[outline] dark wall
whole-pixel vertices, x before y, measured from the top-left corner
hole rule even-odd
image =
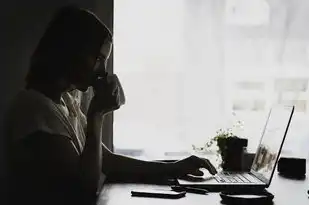
[[[99,15],[104,23],[110,26],[112,23],[111,17],[113,9],[112,4],[112,0],[48,0],[41,1],[39,0],[30,0],[26,1],[22,0],[9,0],[3,3],[0,15],[1,30],[0,33],[0,48],[1,52],[0,59],[0,78],[1,76],[0,84],[2,91],[0,98],[0,134],[0,179],[5,176],[4,149],[3,141],[4,137],[2,132],[3,128],[2,122],[4,114],[9,102],[24,85],[24,78],[28,69],[29,58],[53,13],[58,8],[69,3],[75,3],[85,8],[90,9]],[[1,179],[0,189],[2,187],[3,183]]]

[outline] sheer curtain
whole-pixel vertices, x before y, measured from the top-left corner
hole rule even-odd
[[[114,72],[118,74],[126,93],[127,104],[115,113],[114,124],[114,149],[134,149],[157,155],[175,151],[190,151],[193,145],[202,146],[214,135],[218,129],[231,127],[236,120],[244,121],[243,129],[233,131],[238,135],[249,139],[249,149],[254,151],[261,135],[268,111],[273,103],[295,104],[297,108],[284,149],[285,153],[298,151],[307,156],[309,143],[307,123],[309,123],[309,117],[307,109],[309,95],[307,90],[309,73],[308,62],[308,34],[309,30],[306,26],[308,3],[304,1],[248,0],[142,0],[115,0],[114,7]]]

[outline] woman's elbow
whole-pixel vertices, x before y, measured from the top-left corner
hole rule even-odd
[[[104,149],[103,149],[102,166],[102,172],[107,176],[112,174],[113,172],[114,165],[113,165],[115,154],[109,151],[104,151]]]

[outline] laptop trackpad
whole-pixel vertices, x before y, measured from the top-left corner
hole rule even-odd
[[[178,183],[181,185],[199,185],[212,184],[216,184],[218,183],[214,176],[210,175],[211,174],[207,174],[203,176],[186,175],[188,176],[183,177],[178,179]]]
[[[183,177],[180,178],[180,180],[182,180],[190,182],[203,182],[211,180],[214,180],[214,176],[200,176],[190,175],[190,174]]]

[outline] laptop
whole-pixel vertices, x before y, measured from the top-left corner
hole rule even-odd
[[[204,188],[210,191],[218,191],[250,189],[258,190],[268,188],[271,182],[279,156],[294,112],[294,106],[279,105],[272,107],[268,115],[256,153],[251,168],[250,172],[221,172],[214,176],[209,177],[205,177],[199,180],[190,180],[178,179],[178,185],[183,186],[200,188]]]

